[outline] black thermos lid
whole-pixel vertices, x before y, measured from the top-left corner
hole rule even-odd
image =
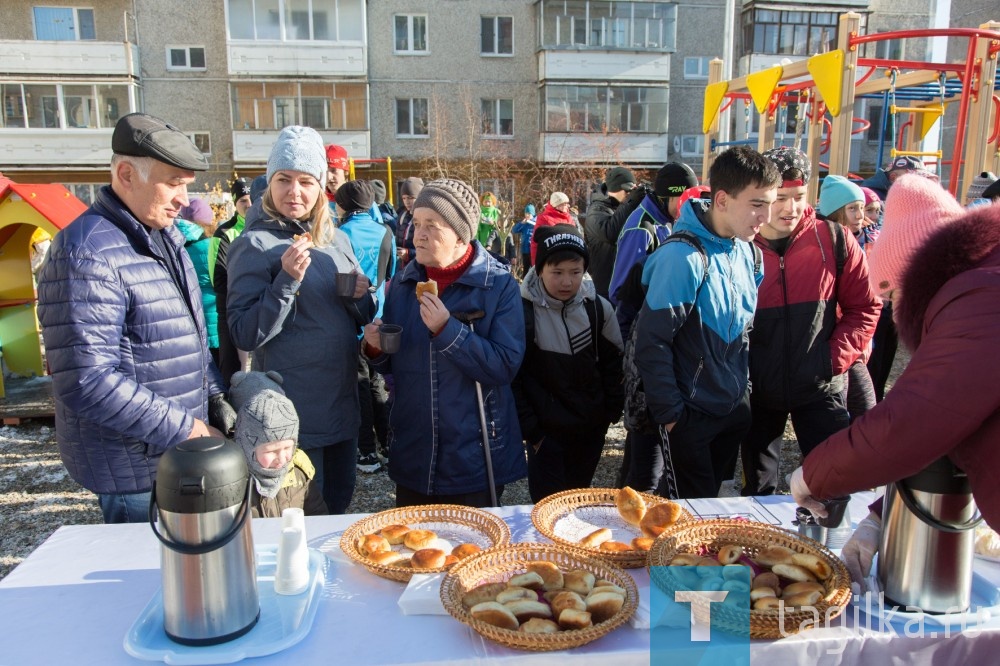
[[[239,505],[245,497],[249,473],[242,449],[234,441],[213,437],[201,437],[187,440],[167,450],[162,456],[157,466],[156,487],[156,501],[160,509],[169,512],[186,514],[211,512]]]

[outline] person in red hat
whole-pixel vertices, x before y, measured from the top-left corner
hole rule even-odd
[[[348,180],[350,169],[350,160],[346,149],[342,146],[335,144],[330,144],[325,147],[328,169],[327,181],[325,190],[327,198],[330,203],[332,208],[335,203],[335,194],[338,188]]]

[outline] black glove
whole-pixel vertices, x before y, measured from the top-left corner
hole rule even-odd
[[[218,429],[227,437],[233,437],[237,418],[237,414],[233,407],[227,402],[225,393],[218,393],[209,397],[208,404],[208,419],[209,425]]]
[[[647,186],[640,184],[633,188],[629,193],[623,203],[629,210],[633,210],[638,207],[646,196],[650,191]]]

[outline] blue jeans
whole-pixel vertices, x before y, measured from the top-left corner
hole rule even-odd
[[[330,514],[344,514],[351,501],[355,486],[358,449],[358,439],[354,438],[317,448],[304,449],[316,471],[314,481],[318,487],[322,489],[322,495]]]
[[[148,521],[148,510],[152,492],[147,492],[128,494],[97,494],[98,501],[106,524],[125,523],[140,523]]]

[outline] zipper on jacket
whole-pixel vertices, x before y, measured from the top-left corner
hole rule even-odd
[[[699,360],[698,366],[692,380],[692,390],[690,394],[689,398],[693,400],[697,393],[697,383],[701,373],[704,367],[704,357],[700,357]]]

